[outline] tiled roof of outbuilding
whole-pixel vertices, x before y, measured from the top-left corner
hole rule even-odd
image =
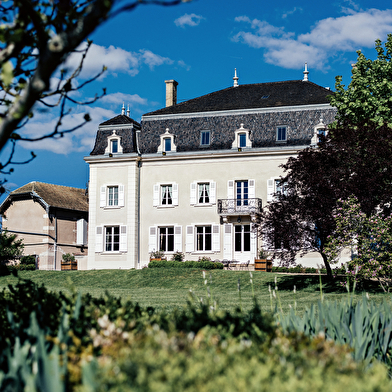
[[[288,81],[265,83],[241,85],[221,90],[181,103],[152,112],[145,114],[144,117],[155,115],[178,114],[245,109],[291,106],[317,104],[325,104],[329,103],[327,96],[333,93],[329,90],[309,81],[296,80],[292,81]]]
[[[88,212],[88,198],[84,189],[70,187],[33,181],[11,192],[8,198],[13,198],[25,194],[36,193],[47,204],[51,207]]]

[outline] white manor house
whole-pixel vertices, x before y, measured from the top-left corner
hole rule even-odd
[[[185,253],[185,260],[197,260],[204,256],[219,260],[254,261],[262,245],[253,228],[263,207],[273,201],[272,194],[279,190],[280,165],[300,150],[317,142],[319,133],[324,131],[326,125],[334,120],[336,110],[331,107],[327,98],[331,91],[308,80],[308,72],[305,66],[304,78],[300,80],[240,85],[236,73],[231,87],[177,104],[177,81],[166,80],[166,107],[142,116],[141,123],[135,122],[123,108],[122,114],[100,124],[92,153],[84,159],[89,165],[90,174],[89,195],[89,220],[87,269],[118,269],[141,268],[149,262],[151,251],[162,250],[169,260],[176,251]],[[322,261],[318,254],[309,254],[301,263]]]

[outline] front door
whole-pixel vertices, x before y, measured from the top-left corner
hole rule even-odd
[[[251,260],[251,224],[245,224],[241,225],[234,225],[234,260],[242,262]]]

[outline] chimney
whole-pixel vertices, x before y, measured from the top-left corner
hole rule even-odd
[[[174,80],[167,80],[165,81],[166,85],[166,107],[172,106],[177,104],[177,88],[178,82],[177,82]]]

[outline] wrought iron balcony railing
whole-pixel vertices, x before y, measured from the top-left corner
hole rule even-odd
[[[252,198],[250,199],[218,199],[217,208],[219,215],[245,215],[260,214],[262,210],[262,200],[258,198]]]

